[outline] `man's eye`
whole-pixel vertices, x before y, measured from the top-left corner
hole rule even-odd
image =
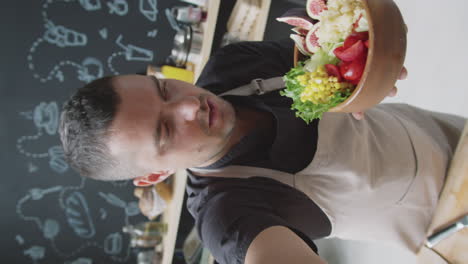
[[[162,129],[162,133],[160,141],[160,148],[162,149],[166,149],[170,140],[170,131],[169,126],[166,121],[165,123],[164,121]]]
[[[164,82],[162,86],[162,93],[165,100],[169,99],[168,98],[168,91],[166,86],[166,82]]]
[[[170,131],[169,126],[167,122],[165,122],[165,141],[167,142],[170,137]]]

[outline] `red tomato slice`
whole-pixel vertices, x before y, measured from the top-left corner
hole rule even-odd
[[[350,47],[356,43],[359,40],[365,41],[369,39],[369,34],[366,30],[366,32],[355,32],[349,35],[344,42],[344,46],[346,49]]]
[[[357,59],[365,57],[366,53],[365,54],[366,50],[364,44],[362,40],[358,40],[357,42],[350,47],[349,48],[345,48],[345,46],[337,47],[334,51],[335,56],[340,59],[340,60],[349,62]]]
[[[366,40],[364,43],[367,48],[369,48],[369,40]]]
[[[365,66],[366,61],[365,58],[361,58],[350,62],[342,62],[340,66],[340,72],[344,79],[351,82],[351,83],[356,84],[358,83],[363,73]]]
[[[325,64],[325,67],[328,74],[329,75],[337,77],[338,81],[340,82],[342,81],[342,77],[340,73],[340,68],[339,70],[338,66],[331,64]]]

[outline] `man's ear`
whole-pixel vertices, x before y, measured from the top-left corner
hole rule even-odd
[[[135,186],[142,187],[153,185],[158,183],[164,180],[174,173],[174,171],[172,170],[166,170],[162,171],[159,171],[155,173],[150,174],[146,176],[140,176],[133,179],[133,182]]]

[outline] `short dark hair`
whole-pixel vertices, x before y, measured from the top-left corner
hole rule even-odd
[[[115,170],[119,163],[115,158],[110,155],[106,142],[108,135],[108,130],[116,114],[117,108],[121,100],[118,94],[114,89],[112,76],[108,76],[93,81],[83,87],[79,88],[76,92],[63,106],[60,123],[59,132],[66,158],[71,167],[78,171],[81,176],[87,177],[99,180],[112,180],[117,179],[108,174]]]

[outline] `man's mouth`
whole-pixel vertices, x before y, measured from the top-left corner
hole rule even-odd
[[[216,109],[213,103],[208,100],[207,100],[209,115],[208,113],[209,119],[209,128],[211,128],[214,123],[216,119]]]

